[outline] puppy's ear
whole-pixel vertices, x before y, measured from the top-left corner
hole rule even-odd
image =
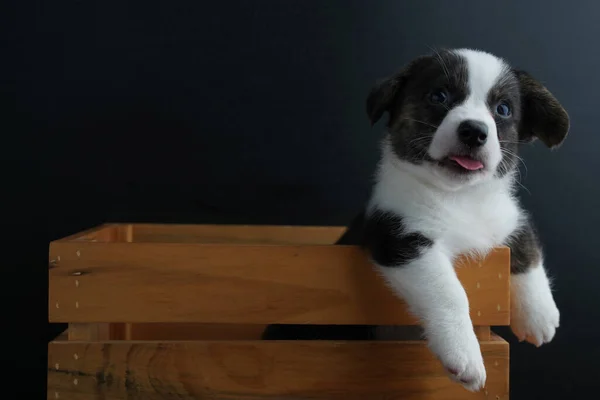
[[[568,133],[570,126],[570,120],[568,114],[551,92],[525,71],[515,70],[515,73],[520,82],[521,100],[521,121],[519,129],[520,140],[524,142],[530,142],[538,138],[549,148],[555,148],[562,144]]]
[[[387,78],[376,84],[371,90],[367,98],[367,113],[372,126],[373,125],[378,122],[384,113],[384,112],[389,111],[391,104],[399,91],[403,83],[403,70],[402,72]]]
[[[372,125],[378,122],[386,110],[389,112],[395,100],[402,90],[405,83],[408,79],[417,64],[421,63],[431,57],[419,57],[401,70],[389,77],[377,83],[371,90],[367,98],[366,107],[368,116]]]

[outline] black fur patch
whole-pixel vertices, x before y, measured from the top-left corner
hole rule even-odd
[[[524,224],[510,236],[506,243],[506,245],[511,249],[511,273],[516,274],[525,272],[530,268],[538,264],[541,260],[541,245],[534,227],[532,223],[528,218]]]
[[[522,113],[521,110],[521,100],[519,80],[510,69],[506,69],[503,74],[499,77],[495,85],[489,91],[487,100],[488,108],[495,119],[499,143],[502,154],[502,159],[497,168],[496,175],[501,177],[513,170],[517,165],[518,159],[518,146],[520,141],[518,128]],[[507,104],[510,108],[511,112],[508,118],[499,116],[496,112],[496,109],[501,102]]]
[[[365,223],[364,244],[373,259],[378,265],[388,267],[396,267],[403,266],[421,255],[423,250],[434,245],[431,240],[419,233],[415,232],[405,232],[404,225],[401,217],[393,213],[376,210],[368,216]]]
[[[427,151],[437,128],[447,114],[450,109],[463,102],[468,94],[468,74],[466,61],[460,56],[451,51],[443,50],[431,55],[418,58],[403,69],[375,86],[371,91],[367,100],[367,112],[372,123],[377,122],[385,112],[389,112],[389,120],[387,124],[394,152],[402,159],[418,164],[427,159]],[[430,100],[430,93],[442,88],[449,96],[447,104],[433,104]]]
[[[570,126],[570,119],[567,112],[549,90],[527,73],[523,71],[515,70],[514,73],[519,80],[522,102],[522,116],[519,129],[520,133],[520,140],[526,142],[539,138],[548,148],[554,148],[562,144],[568,133]]]
[[[495,118],[502,155],[502,162],[498,165],[497,175],[502,176],[515,168],[518,160],[518,144],[532,142],[535,138],[539,138],[550,148],[560,145],[567,135],[570,124],[568,115],[561,105],[545,87],[525,72],[516,70],[507,70],[499,79],[488,95],[488,107]],[[500,101],[507,103],[511,109],[511,114],[509,118],[502,118],[494,112]]]

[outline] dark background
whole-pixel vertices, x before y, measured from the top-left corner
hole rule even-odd
[[[432,47],[477,47],[496,53],[545,82],[573,118],[570,137],[558,152],[550,152],[539,143],[522,151],[529,170],[524,175],[523,203],[533,213],[546,247],[547,267],[555,278],[556,299],[561,312],[561,326],[553,343],[538,349],[512,341],[512,398],[575,399],[578,393],[596,387],[600,371],[599,253],[596,247],[600,213],[597,208],[600,136],[596,133],[600,53],[594,50],[600,34],[599,5],[593,2],[367,1],[155,1],[100,1],[9,2],[2,5],[1,107],[4,144],[2,151],[6,207],[5,230],[10,236],[4,243],[16,260],[7,264],[14,277],[3,282],[8,318],[21,318],[9,332],[31,345],[7,357],[19,375],[31,378],[19,393],[45,388],[45,344],[61,327],[47,327],[47,242],[105,221],[208,222],[278,224],[345,224],[357,213],[367,197],[383,124],[371,129],[364,111],[365,97],[372,83]]]

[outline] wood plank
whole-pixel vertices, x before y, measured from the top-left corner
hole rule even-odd
[[[407,312],[406,308],[373,270],[361,249],[353,246],[287,246],[251,245],[241,246],[151,243],[61,243],[51,244],[51,259],[60,255],[61,262],[50,270],[49,317],[51,322],[181,322],[259,324],[279,323],[404,325],[417,323]],[[458,275],[470,299],[472,321],[476,325],[507,325],[509,321],[509,253],[507,247],[494,250],[483,262],[461,260]]]
[[[232,243],[255,244],[333,244],[345,233],[346,227],[312,226],[228,225],[199,225],[165,224],[133,224],[134,238],[135,242],[197,243]]]
[[[407,400],[488,399],[508,399],[509,346],[500,337],[480,344],[487,371],[486,390],[476,393],[469,392],[448,378],[439,362],[429,351],[424,342],[347,342],[297,341],[263,342],[257,341],[237,342],[114,342],[94,343],[56,342],[49,345],[48,368],[48,398],[53,399],[58,392],[59,398],[79,400],[112,399],[207,399],[236,400],[283,399],[378,400],[403,399]]]

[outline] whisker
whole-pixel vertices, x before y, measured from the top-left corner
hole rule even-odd
[[[519,180],[514,181],[522,188],[530,195],[531,195],[531,193],[528,188],[523,185]]]
[[[518,177],[515,181],[519,186],[529,194],[532,194],[529,190],[525,185],[521,183],[522,177],[521,172],[517,167],[516,172],[518,173]],[[509,172],[509,168],[507,164],[506,160],[502,160],[500,164],[499,163],[499,168],[501,168],[503,174],[505,174]]]
[[[408,142],[408,145],[420,143],[422,141],[429,140],[430,138],[430,136],[423,136],[414,139]]]
[[[515,180],[515,184],[516,183],[524,190],[529,194],[531,195],[531,193],[527,187],[521,182],[522,178],[522,176],[520,171],[517,167],[518,177],[519,178]]]
[[[516,153],[512,152],[509,150],[501,148],[501,152],[503,152],[503,153],[514,157],[522,163],[525,169],[525,176],[529,175],[528,174],[528,169],[526,164],[524,160],[519,156]]]
[[[434,125],[427,122],[415,119],[409,118],[402,118],[402,120],[405,120],[412,121],[426,125],[431,127],[435,129],[438,129],[439,126]]]
[[[432,136],[435,132],[436,131],[432,132],[426,132],[424,133],[420,136],[409,141],[407,145],[414,148],[419,148],[423,147],[422,145],[431,140],[432,140],[431,134]],[[429,147],[425,146],[425,150]]]
[[[523,164],[526,168],[525,162],[522,157],[521,157],[514,152],[510,150],[501,148],[501,151],[512,156],[513,156],[523,163]]]
[[[520,140],[515,141],[503,140],[499,140],[499,143],[516,144],[526,144],[530,143],[526,141],[518,141]]]

